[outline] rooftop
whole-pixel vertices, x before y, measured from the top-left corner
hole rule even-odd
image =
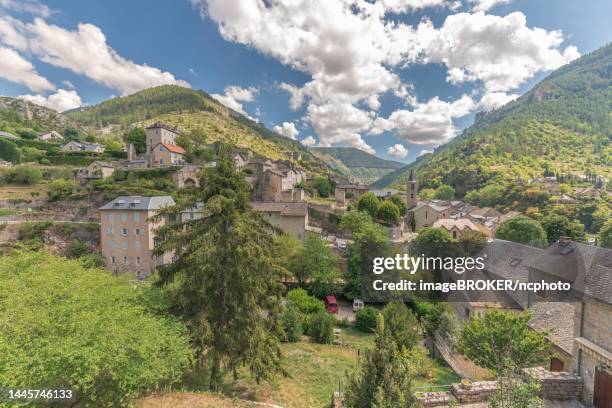
[[[185,150],[182,147],[166,143],[158,143],[158,144],[154,146],[154,148],[158,146],[159,145],[161,145],[169,151],[173,153],[180,154],[185,154]]]
[[[99,208],[99,210],[154,210],[162,209],[162,208],[175,205],[174,199],[170,196],[154,196],[150,197],[136,196],[120,196]]]
[[[156,122],[152,124],[149,126],[145,128],[148,129],[155,129],[162,128],[169,131],[174,133],[178,135],[179,133],[178,129],[166,124],[160,122]]]
[[[252,202],[251,205],[255,211],[262,212],[279,212],[283,216],[306,216],[308,211],[308,207],[306,203],[290,203],[268,202]]]
[[[572,303],[560,302],[538,302],[528,309],[532,312],[532,316],[528,324],[533,329],[539,331],[549,331],[548,339],[554,344],[570,355],[573,355],[574,326],[574,306]]]

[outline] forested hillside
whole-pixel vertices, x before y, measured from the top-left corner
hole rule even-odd
[[[329,166],[337,172],[364,184],[369,184],[383,176],[397,169],[404,167],[402,163],[383,159],[355,148],[344,147],[332,148],[325,147],[310,148],[311,152],[325,162]]]
[[[523,96],[499,109],[488,113],[479,121],[465,130],[463,134],[420,162],[412,164],[376,183],[379,187],[389,185],[401,187],[410,169],[416,167],[423,187],[433,187],[441,183],[451,184],[460,195],[488,184],[551,175],[598,175],[608,179],[612,178],[612,148],[610,144],[612,137],[612,45],[608,45],[555,71]]]
[[[279,135],[259,124],[224,106],[202,91],[171,85],[167,85],[144,90],[128,96],[115,98],[91,107],[66,112],[66,116],[87,129],[99,129],[113,125],[113,132],[121,132],[133,125],[143,126],[158,121],[177,127],[196,143],[211,143],[220,140],[233,143],[240,147],[251,149],[256,153],[275,159],[282,159],[286,151],[302,151],[306,159],[316,160],[297,142]]]

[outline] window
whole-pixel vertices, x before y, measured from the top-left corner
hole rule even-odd
[[[128,241],[123,241],[122,246],[123,249],[126,250],[128,249]]]
[[[114,221],[114,213],[113,215],[112,213],[108,215],[108,221],[111,223],[115,222]]]
[[[137,236],[141,236],[142,232],[143,231],[139,228],[135,228],[134,230],[134,234]]]
[[[118,247],[116,242],[111,240],[109,243],[109,247],[115,249],[113,248],[117,248]]]
[[[128,264],[128,258],[129,257],[125,256],[123,258],[123,264],[126,265]]]
[[[140,257],[136,257],[136,263],[138,266],[141,262],[141,258]]]
[[[164,164],[164,160],[162,159],[160,159],[160,165],[163,165]]]
[[[159,151],[162,152],[164,151],[164,147],[162,146],[160,146]]]
[[[453,233],[452,234],[454,239],[458,238],[457,237],[457,231],[453,231]]]
[[[128,217],[127,214],[128,213],[121,213],[121,217],[120,215],[121,222],[127,222]]]
[[[129,232],[128,228],[122,228],[121,231],[121,235],[123,236],[127,236],[128,234],[128,230]]]
[[[116,259],[115,256],[111,256],[110,259],[111,259],[111,263],[114,264],[116,263]]]
[[[426,210],[425,215],[425,219],[429,218],[428,217],[428,213]]]
[[[108,227],[107,230],[107,235],[111,235],[111,237],[114,233],[114,228],[112,227]]]
[[[136,212],[133,215],[133,221],[136,222],[140,222],[140,213]]]

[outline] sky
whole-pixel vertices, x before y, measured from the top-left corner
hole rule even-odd
[[[495,109],[524,93],[553,70],[612,41],[612,2],[605,0],[578,1],[562,0],[161,0],[88,1],[58,0],[0,0],[0,95],[22,98],[61,111],[86,106],[161,84],[173,84],[204,90],[223,104],[258,121],[286,137],[297,140],[306,146],[352,146],[381,157],[407,163],[453,138],[473,122],[475,113]]]

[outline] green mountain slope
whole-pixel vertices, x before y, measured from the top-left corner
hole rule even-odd
[[[91,107],[83,108],[65,113],[67,117],[89,130],[111,128],[111,133],[121,134],[126,128],[134,125],[143,126],[160,121],[179,128],[183,132],[196,135],[193,139],[206,144],[218,141],[230,142],[242,148],[247,148],[258,154],[275,159],[283,159],[287,151],[298,151],[303,153],[304,160],[316,167],[325,166],[306,151],[305,147],[297,142],[281,136],[219,103],[204,92],[171,85],[167,85],[144,90],[128,96],[115,98]]]
[[[423,187],[430,187],[442,182],[452,185],[462,194],[494,182],[540,177],[544,174],[595,174],[610,179],[612,175],[612,77],[612,43],[555,71],[520,98],[494,111],[488,113],[451,142],[437,149],[435,153],[378,181],[375,185],[402,187],[410,169],[416,169]]]
[[[325,162],[328,166],[346,177],[353,178],[357,181],[364,184],[369,184],[376,180],[397,169],[403,167],[402,163],[383,159],[355,148],[345,147],[319,147],[310,149],[311,152]]]
[[[71,122],[61,114],[53,110],[28,102],[18,99],[7,97],[0,97],[0,130],[16,135],[23,131],[29,131],[37,133],[53,130],[61,131],[72,126]]]

